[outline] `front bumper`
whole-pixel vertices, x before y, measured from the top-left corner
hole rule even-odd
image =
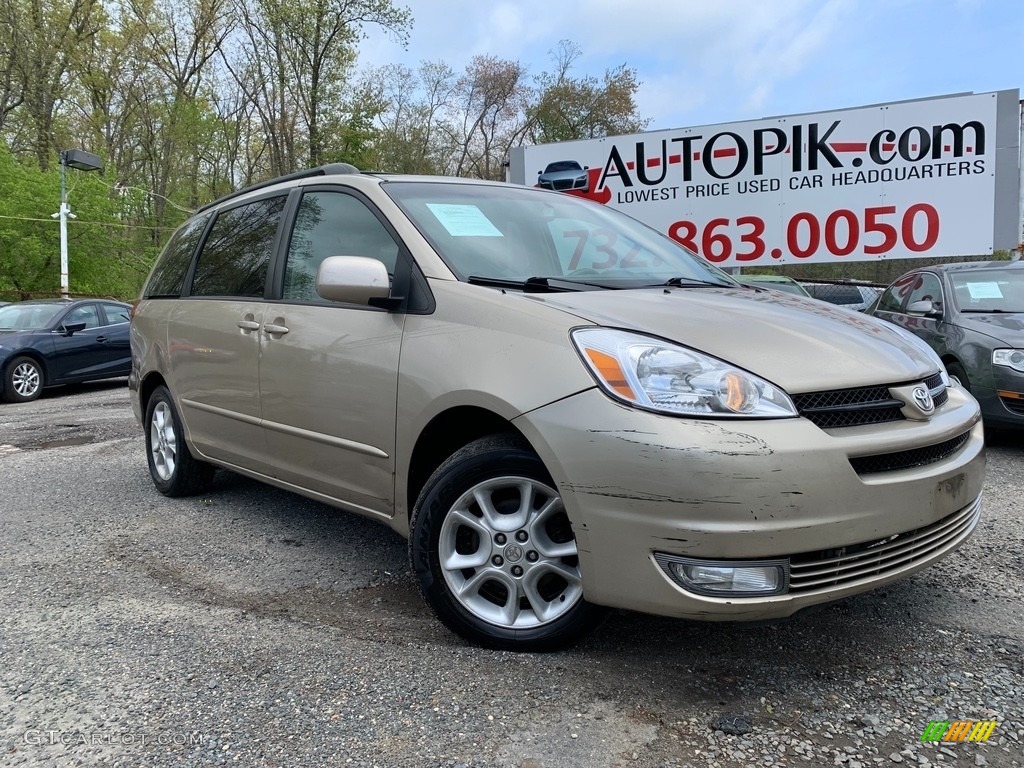
[[[992,365],[992,387],[972,384],[972,393],[980,403],[984,419],[990,426],[1004,428],[1024,428],[1024,374],[1008,367]]]
[[[577,538],[585,598],[594,603],[669,616],[718,620],[761,620],[785,617],[811,605],[828,602],[900,579],[942,558],[968,538],[978,519],[985,464],[983,435],[977,403],[957,387],[949,389],[949,401],[928,421],[907,421],[823,431],[804,418],[769,420],[702,420],[668,417],[617,405],[595,388],[524,415],[515,422],[540,454],[560,491]],[[677,585],[655,561],[659,553],[714,561],[788,559],[794,576],[803,568],[803,586],[771,597],[713,597],[694,594]],[[850,460],[953,442],[959,447],[952,454],[922,466],[858,474]]]

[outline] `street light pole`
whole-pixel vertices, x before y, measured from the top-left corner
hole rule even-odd
[[[67,233],[67,219],[76,218],[70,209],[67,199],[66,168],[70,167],[85,171],[97,170],[102,171],[103,167],[101,160],[97,155],[80,150],[62,150],[59,155],[61,199],[59,211],[54,216],[59,219],[60,233],[60,267],[61,271],[60,282],[61,297],[69,298],[68,238]]]
[[[61,201],[58,213],[60,238],[60,288],[62,298],[69,298],[68,248],[67,237],[67,221],[70,210],[67,200],[66,181],[66,168],[64,160],[64,152],[61,152],[59,165],[60,169]]]

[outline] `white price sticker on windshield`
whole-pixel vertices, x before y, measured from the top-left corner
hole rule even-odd
[[[461,204],[436,204],[428,203],[427,206],[434,216],[445,228],[450,236],[457,237],[503,237],[503,235],[477,206]]]
[[[980,282],[976,283],[970,282],[967,285],[969,293],[972,299],[1002,299],[1003,295],[1000,290],[998,283],[994,282]]]

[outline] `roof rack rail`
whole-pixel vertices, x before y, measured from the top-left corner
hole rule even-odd
[[[280,183],[324,175],[347,174],[360,174],[359,168],[347,163],[332,163],[321,166],[284,175],[251,185],[223,196],[198,208],[196,213],[200,213],[225,201],[247,193]]]

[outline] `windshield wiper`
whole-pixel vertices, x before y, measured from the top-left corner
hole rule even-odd
[[[1000,309],[986,309],[969,308],[965,309],[960,309],[961,313],[983,313],[988,314],[993,313],[997,313],[1020,314],[1012,310]]]
[[[706,281],[697,279],[680,277],[679,276],[670,278],[660,285],[672,287],[738,287],[729,283]]]
[[[467,279],[469,283],[479,285],[517,290],[521,290],[525,293],[564,292],[575,292],[591,290],[600,290],[615,289],[619,286],[605,284],[591,283],[563,277],[531,277],[523,281],[470,275]]]
[[[466,279],[470,284],[481,285],[491,287],[507,288],[521,290],[524,285],[522,281],[486,277],[471,275]]]

